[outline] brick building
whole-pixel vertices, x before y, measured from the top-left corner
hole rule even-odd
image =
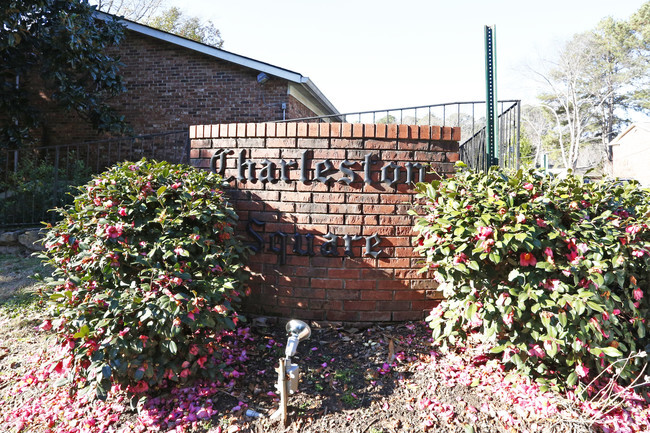
[[[312,116],[338,114],[337,110],[308,77],[286,69],[216,48],[134,22],[123,20],[126,30],[125,39],[115,50],[124,65],[121,71],[127,91],[110,103],[125,117],[136,135],[188,129],[193,124],[269,121]],[[42,136],[44,144],[73,143],[101,138],[89,127],[84,126],[75,114],[64,113],[45,102],[43,109],[46,113]],[[111,19],[110,15],[97,13],[100,19]]]

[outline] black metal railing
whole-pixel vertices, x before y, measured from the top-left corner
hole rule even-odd
[[[511,105],[505,106],[500,101],[501,109],[498,118],[499,139],[498,140],[498,163],[500,167],[507,168],[518,169],[520,164],[520,135],[521,105],[520,101],[512,101]],[[459,148],[460,160],[467,164],[470,168],[478,170],[486,170],[490,167],[486,153],[486,130],[484,127],[464,141]]]
[[[75,186],[83,184],[95,174],[118,162],[145,158],[181,163],[189,163],[189,139],[188,130],[165,133],[101,140],[76,144],[24,148],[16,150],[0,149],[0,228],[25,227],[40,225],[42,221],[53,222],[56,215],[48,210],[67,204],[73,198],[69,193],[75,192]]]
[[[485,125],[486,101],[470,101],[378,110],[355,112],[322,116],[307,117],[284,120],[279,122],[332,122],[363,123],[410,124],[461,127],[461,142],[460,146],[461,160],[474,169],[486,169],[485,146]],[[504,100],[498,102],[500,139],[499,154],[499,164],[504,167],[518,167],[519,155],[519,144],[520,100]]]

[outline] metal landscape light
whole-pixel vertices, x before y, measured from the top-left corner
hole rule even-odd
[[[297,391],[300,377],[300,366],[291,363],[291,357],[295,355],[299,342],[309,338],[311,334],[311,328],[303,321],[294,319],[289,321],[285,328],[289,336],[285,351],[285,358],[280,359],[278,370],[278,381],[276,388],[280,395],[280,406],[278,410],[271,415],[271,419],[281,417],[284,425],[286,425],[288,395]]]

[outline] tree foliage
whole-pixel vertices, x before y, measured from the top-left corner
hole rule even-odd
[[[108,99],[121,93],[124,89],[119,73],[119,61],[106,53],[107,48],[120,42],[123,36],[122,27],[115,21],[100,22],[93,17],[94,8],[85,1],[71,0],[39,0],[27,2],[12,0],[1,9],[3,32],[0,38],[0,111],[5,115],[0,115],[0,145],[13,147],[34,140],[36,128],[42,124],[43,118],[40,107],[51,101],[69,111],[74,110],[99,131],[121,131],[125,129],[123,118],[105,104]]]
[[[145,21],[151,18],[159,9],[162,3],[162,0],[94,0],[93,3],[96,4],[98,10],[114,15],[121,16],[129,20],[136,21]]]
[[[607,145],[624,126],[630,122],[628,115],[630,111],[650,112],[650,5],[647,1],[629,20],[618,21],[611,18],[605,18],[591,31],[575,35],[560,52],[548,71],[538,73],[547,89],[539,98],[553,124],[563,165],[567,168],[576,169],[579,152],[589,143],[600,143],[601,153],[606,155]]]
[[[196,41],[219,48],[223,47],[223,40],[219,31],[211,21],[203,22],[199,17],[187,17],[178,7],[171,7],[171,8],[152,18],[145,21],[146,25]]]

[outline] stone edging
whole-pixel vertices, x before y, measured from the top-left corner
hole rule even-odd
[[[20,229],[22,230],[0,232],[0,254],[24,255],[43,250],[44,248],[41,242],[40,229]]]

